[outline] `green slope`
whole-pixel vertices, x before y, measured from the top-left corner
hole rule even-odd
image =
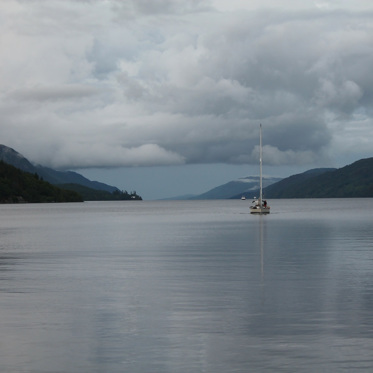
[[[298,196],[296,197],[292,197],[295,193],[299,194],[299,186],[307,185],[310,179],[313,179],[328,172],[334,171],[337,169],[329,168],[321,168],[317,169],[312,169],[300,174],[293,175],[282,180],[267,187],[262,190],[267,198],[303,198]],[[253,194],[258,195],[260,191],[257,191]]]
[[[40,179],[38,175],[22,171],[15,167],[0,161],[0,203],[10,203],[27,202],[31,203],[52,202],[82,202],[83,200],[79,194],[70,190],[65,190],[52,185],[51,184]]]
[[[318,174],[314,175],[307,173],[292,176],[268,187],[264,190],[266,198],[341,198],[364,197],[373,197],[373,158],[366,158],[358,161],[352,164],[336,170],[320,169]]]

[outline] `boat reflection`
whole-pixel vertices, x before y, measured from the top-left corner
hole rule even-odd
[[[265,217],[261,216],[259,218],[259,226],[260,238],[259,236],[260,242],[260,247],[261,265],[261,280],[264,281],[264,247],[263,240],[264,232],[263,234],[264,228],[264,218]]]

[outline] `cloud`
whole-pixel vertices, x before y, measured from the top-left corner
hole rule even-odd
[[[373,8],[368,2],[320,1],[295,2],[291,0],[282,3],[281,8],[276,1],[231,2],[194,0],[130,1],[30,1],[2,0],[0,30],[2,36],[0,70],[0,133],[2,141],[38,163],[68,168],[211,163],[256,163],[255,151],[258,144],[258,125],[263,123],[267,162],[275,165],[292,164],[314,164],[343,156],[344,133],[349,137],[348,143],[358,146],[371,131],[373,108],[373,77],[371,73],[373,62],[371,27]],[[360,131],[351,131],[357,124]]]
[[[320,160],[317,154],[311,151],[300,151],[288,150],[282,151],[275,147],[266,144],[263,148],[263,154],[266,156],[262,158],[264,163],[271,165],[276,165],[291,164],[295,165],[310,164],[316,163]],[[252,159],[259,159],[259,147],[255,147],[252,154]]]
[[[14,100],[37,101],[50,101],[71,100],[75,100],[81,98],[86,98],[97,94],[98,90],[94,87],[87,86],[83,85],[73,84],[75,85],[51,86],[38,86],[31,88],[24,88],[21,90],[17,90],[12,94],[8,96]]]
[[[151,0],[128,0],[124,2],[114,2],[116,13],[118,16],[117,20],[121,17],[125,19],[132,18],[138,18],[139,16],[170,15],[168,14],[175,15],[203,12],[212,10],[211,1],[209,0],[159,0],[155,1]]]
[[[111,167],[119,167],[126,166],[130,167],[143,166],[173,165],[184,164],[184,159],[177,154],[166,150],[155,144],[148,144],[137,147],[126,148],[118,145],[104,144],[95,145],[84,143],[77,144],[73,142],[67,144],[63,144],[59,147],[58,151],[54,153],[50,163],[54,168],[63,168],[67,164],[72,168]]]

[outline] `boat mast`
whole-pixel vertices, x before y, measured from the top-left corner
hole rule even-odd
[[[262,124],[260,124],[260,191],[259,202],[260,208],[262,205],[262,171]]]

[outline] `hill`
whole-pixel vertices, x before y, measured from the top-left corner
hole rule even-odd
[[[31,203],[50,202],[82,202],[83,200],[81,196],[76,192],[62,189],[52,185],[45,181],[41,180],[37,174],[32,174],[21,170],[0,160],[0,203],[12,203],[27,202]]]
[[[293,175],[282,180],[265,188],[264,188],[263,192],[266,198],[307,198],[305,197],[292,197],[296,189],[299,196],[301,194],[302,188],[315,178],[324,175],[329,172],[335,171],[335,168],[319,168],[317,169],[312,169],[300,174]],[[256,195],[259,194],[258,190]]]
[[[188,199],[198,200],[207,199],[222,199],[241,198],[242,195],[248,195],[252,193],[250,192],[258,190],[260,181],[258,177],[254,177],[247,177],[232,181],[212,189],[200,195],[194,196]],[[263,185],[266,186],[270,185],[282,179],[279,178],[263,177]]]
[[[283,180],[264,189],[266,198],[341,198],[364,197],[373,197],[373,158],[368,158],[357,161],[352,164],[339,169],[320,169],[325,172],[318,172],[309,174],[305,173],[293,176]]]
[[[0,160],[1,160],[11,165],[24,171],[39,175],[39,177],[48,182],[55,185],[62,184],[76,184],[83,185],[92,189],[103,190],[107,191],[111,193],[118,190],[118,188],[102,183],[96,181],[92,181],[75,172],[69,171],[59,171],[38,165],[34,165],[30,162],[22,155],[13,149],[4,145],[0,145]]]
[[[120,191],[117,187],[108,185],[97,181],[92,181],[75,172],[69,171],[59,171],[38,165],[34,165],[22,155],[13,149],[4,145],[0,145],[0,160],[21,170],[36,175],[40,179],[63,189],[75,192],[81,195],[85,201],[125,200],[142,200],[142,198],[135,192]]]
[[[265,198],[340,198],[367,197],[373,197],[373,158],[368,158],[357,161],[352,164],[339,169],[331,168],[324,168],[312,169],[300,174],[293,175],[284,179],[264,178],[263,183],[264,187],[263,192]],[[239,199],[243,196],[248,199],[259,196],[259,177],[246,177],[248,178],[239,179],[214,188],[203,194],[191,197],[188,199]]]

